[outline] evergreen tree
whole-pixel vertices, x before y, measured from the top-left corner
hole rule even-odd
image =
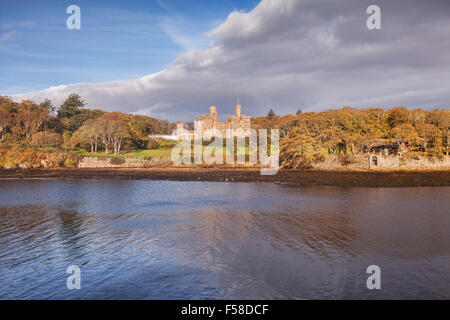
[[[270,109],[267,115],[268,120],[269,119],[273,119],[275,115],[275,112],[271,109]]]
[[[81,111],[80,109],[84,107],[85,103],[78,94],[73,93],[69,95],[69,96],[60,107],[58,111],[58,118],[70,118],[74,116],[79,114]]]
[[[39,104],[39,106],[43,107],[44,108],[48,109],[50,114],[55,114],[53,113],[57,110],[56,109],[52,104],[51,99],[50,101],[47,97],[44,101]]]

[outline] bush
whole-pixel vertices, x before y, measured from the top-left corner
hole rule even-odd
[[[77,167],[79,162],[80,162],[83,157],[78,155],[75,155],[71,153],[66,153],[65,155],[64,164],[63,162],[64,167]]]
[[[323,154],[317,153],[313,156],[314,163],[320,163],[325,161],[325,156]]]
[[[160,145],[159,144],[155,139],[149,138],[147,139],[146,140],[144,145],[145,147],[145,149],[154,150],[154,149],[158,149]]]
[[[281,165],[283,168],[294,169],[311,169],[313,166],[313,160],[311,156],[306,154],[302,155],[295,155],[294,157],[290,158],[285,158],[281,159]]]
[[[56,151],[52,152],[43,152],[31,149],[22,149],[14,148],[16,149],[0,150],[0,168],[14,169],[17,168],[25,169],[32,168],[41,168],[70,167],[76,167],[83,156],[78,156],[72,153]]]

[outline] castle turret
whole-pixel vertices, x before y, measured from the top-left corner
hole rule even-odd
[[[178,121],[176,124],[178,132],[179,131],[180,131],[184,129],[184,123],[182,121]]]
[[[210,106],[210,114],[214,122],[217,122],[217,113],[216,106]]]
[[[241,116],[241,105],[239,104],[237,104],[235,108],[236,108],[236,116],[239,117]]]

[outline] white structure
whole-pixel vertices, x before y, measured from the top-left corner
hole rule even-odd
[[[210,113],[197,118],[197,127],[193,130],[186,130],[182,121],[176,123],[177,127],[174,133],[178,138],[180,140],[187,139],[191,139],[194,134],[203,131],[215,130],[220,131],[223,137],[227,137],[229,131],[238,132],[246,132],[251,129],[251,119],[248,115],[241,114],[241,105],[237,104],[235,107],[236,113],[234,116],[230,116],[227,121],[218,121],[217,110],[216,106],[210,106]]]
[[[177,135],[162,135],[152,134],[154,135],[149,135],[150,138],[158,139],[158,138],[170,140],[178,140],[178,139]]]

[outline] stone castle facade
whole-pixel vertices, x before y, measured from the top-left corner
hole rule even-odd
[[[174,133],[179,140],[191,138],[196,132],[194,131],[197,130],[201,130],[205,132],[209,130],[219,130],[223,138],[228,137],[229,131],[226,130],[232,130],[236,136],[236,132],[245,132],[251,128],[251,118],[245,114],[241,114],[241,105],[237,104],[235,107],[236,114],[233,116],[228,117],[227,121],[218,121],[217,110],[216,106],[210,106],[210,113],[197,118],[197,122],[196,127],[194,130],[189,130],[184,129],[184,123],[181,121],[177,122],[177,128]],[[242,131],[238,130],[241,129]]]

